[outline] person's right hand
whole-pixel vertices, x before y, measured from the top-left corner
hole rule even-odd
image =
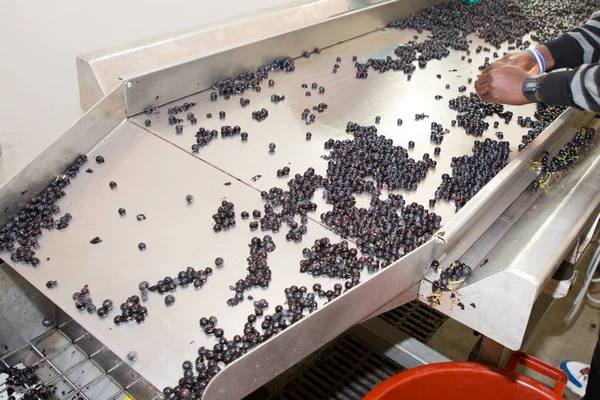
[[[531,102],[523,94],[522,88],[524,81],[533,75],[516,66],[505,63],[494,62],[484,69],[481,75],[475,84],[476,92],[485,102],[492,103],[515,105],[523,105]]]

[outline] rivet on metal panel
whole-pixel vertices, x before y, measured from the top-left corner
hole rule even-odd
[[[131,81],[127,81],[129,82],[126,82],[126,88],[130,89],[130,87],[131,89],[133,85]]]
[[[127,355],[127,357],[129,361],[133,362],[137,360],[137,352],[133,351],[130,351]]]

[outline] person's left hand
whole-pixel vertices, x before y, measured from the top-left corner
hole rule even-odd
[[[484,69],[481,75],[475,85],[476,90],[480,97],[486,102],[514,105],[521,105],[531,103],[524,95],[522,91],[523,82],[532,75],[531,74],[516,66],[500,63],[493,63]]]

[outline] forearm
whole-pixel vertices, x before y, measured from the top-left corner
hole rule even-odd
[[[543,45],[537,46],[537,49],[541,51],[545,58],[548,65],[547,71],[551,71],[555,69],[571,68],[575,68],[583,64],[583,50],[579,43],[576,39],[567,34],[564,34],[558,38]]]
[[[585,110],[596,112],[600,112],[600,98],[599,94],[600,78],[600,64],[592,64],[590,65],[584,65],[571,71],[556,71],[545,75],[537,94],[539,101],[548,105],[558,105],[573,106]]]
[[[584,64],[597,63],[600,58],[600,12],[595,12],[585,25],[561,36],[558,38],[537,47],[542,53],[546,52],[545,57],[548,66],[547,70],[567,68],[574,68]]]

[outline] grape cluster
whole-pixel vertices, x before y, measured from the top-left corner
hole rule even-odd
[[[536,190],[541,187],[546,188],[548,183],[548,174],[559,174],[569,169],[576,161],[579,157],[587,148],[593,140],[595,133],[595,129],[586,127],[581,129],[576,133],[571,141],[564,144],[562,149],[558,151],[557,156],[550,158],[550,153],[546,151],[542,157],[538,161],[534,162],[533,167],[537,168],[546,173],[546,175],[539,178],[532,182],[532,188]]]

